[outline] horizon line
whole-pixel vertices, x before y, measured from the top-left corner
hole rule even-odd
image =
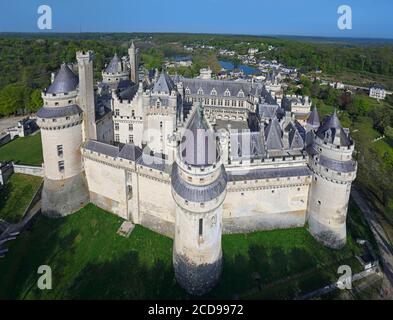
[[[170,31],[79,31],[81,32],[75,31],[0,31],[0,34],[32,34],[36,35],[43,34],[41,35],[72,34],[170,34],[177,35],[175,34],[204,35],[233,36],[256,37],[274,37],[283,38],[287,37],[308,38],[335,39],[339,39],[346,40],[344,39],[365,40],[388,40],[393,41],[393,37],[391,38],[382,37],[360,36],[346,36],[310,35],[288,34],[256,34],[238,33],[240,34],[232,33],[225,33],[203,32],[192,32]]]

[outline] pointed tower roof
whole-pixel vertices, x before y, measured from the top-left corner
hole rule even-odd
[[[336,110],[331,116],[327,117],[325,121],[322,126],[318,129],[317,134],[318,137],[331,143],[337,144],[343,146],[347,146],[351,145],[350,139],[342,127],[337,115]]]
[[[54,94],[67,93],[73,91],[75,91],[79,82],[78,78],[69,67],[66,63],[63,63],[60,68],[60,69],[56,75],[54,80],[47,90],[46,92],[50,94]]]
[[[312,126],[318,128],[320,125],[320,119],[317,108],[315,105],[311,112],[307,120],[307,123]]]
[[[165,70],[163,70],[160,75],[160,76],[155,84],[153,88],[153,92],[159,92],[163,93],[170,94],[173,89],[174,91],[175,85],[173,81],[170,77]]]
[[[283,147],[282,138],[282,133],[278,120],[274,117],[269,123],[265,129],[265,134],[266,146],[267,150],[281,150]]]
[[[187,164],[195,166],[206,166],[211,165],[217,162],[218,156],[217,146],[214,131],[210,129],[203,115],[203,111],[202,106],[199,106],[188,126],[180,146],[181,150],[181,160]]]
[[[121,63],[121,59],[117,56],[116,52],[114,56],[108,65],[105,70],[106,73],[113,73],[111,74],[122,72]]]

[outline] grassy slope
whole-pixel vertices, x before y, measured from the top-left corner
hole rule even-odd
[[[16,139],[1,147],[0,150],[0,160],[7,161],[13,161],[19,164],[34,165],[41,166],[43,162],[42,148],[41,141],[41,135],[42,134],[38,133],[34,135]]]
[[[14,173],[4,187],[0,189],[0,218],[5,220],[9,222],[18,222],[22,217],[27,207],[32,199],[38,188],[41,183],[42,179],[38,177]]]
[[[10,251],[0,263],[0,298],[32,299],[99,298],[123,299],[154,298],[171,299],[189,298],[178,286],[174,278],[172,263],[172,240],[154,233],[140,226],[136,227],[129,239],[125,239],[115,234],[122,220],[97,208],[92,205],[88,205],[78,213],[63,219],[51,220],[41,217],[31,230],[21,235],[18,240],[10,245]],[[224,269],[221,282],[206,298],[233,298],[236,294],[241,298],[268,298],[291,297],[303,290],[311,290],[330,282],[336,275],[337,267],[343,263],[349,264],[357,270],[359,266],[354,256],[360,250],[350,237],[345,249],[338,251],[327,249],[315,241],[303,227],[297,229],[260,232],[244,235],[227,235],[223,237]],[[53,273],[53,291],[39,291],[36,286],[38,267],[44,264],[51,265]],[[256,272],[260,275],[262,291],[258,291],[258,285],[253,277]],[[287,283],[276,283],[284,277]]]

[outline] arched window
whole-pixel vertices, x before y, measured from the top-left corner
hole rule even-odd
[[[225,93],[224,91],[224,96],[227,97],[231,96],[231,94],[229,90],[230,89],[226,89]]]

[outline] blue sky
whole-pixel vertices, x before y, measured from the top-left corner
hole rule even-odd
[[[87,0],[0,0],[0,32],[39,32],[37,25],[37,8],[44,3],[52,7],[53,13],[53,32],[121,32],[174,32],[213,33],[297,35],[349,37],[393,38],[393,1],[388,0],[246,0]],[[337,10],[339,6],[344,4],[351,5],[353,12],[353,29],[342,31],[337,28],[338,15]]]

